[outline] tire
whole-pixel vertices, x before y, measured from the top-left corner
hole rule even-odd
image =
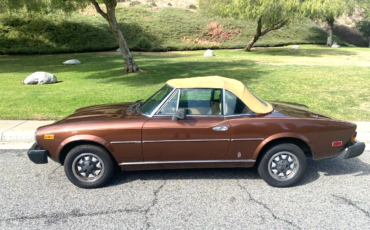
[[[302,150],[297,146],[293,144],[279,144],[269,149],[263,156],[258,166],[258,172],[259,174],[265,182],[274,187],[289,187],[294,185],[300,182],[306,171],[307,166],[307,162],[306,157]]]
[[[86,189],[102,187],[108,183],[114,175],[115,169],[113,161],[110,155],[102,148],[97,146],[91,145],[81,145],[72,149],[67,155],[65,161],[64,167],[65,173],[68,179],[75,185],[81,188],[86,188]]]

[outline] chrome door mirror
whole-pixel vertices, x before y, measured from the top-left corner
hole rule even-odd
[[[175,113],[173,117],[172,118],[173,122],[174,121],[182,120],[186,118],[186,110],[184,109],[178,109]]]

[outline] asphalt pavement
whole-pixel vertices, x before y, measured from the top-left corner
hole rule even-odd
[[[274,188],[267,185],[259,176],[255,169],[210,169],[125,172],[118,172],[112,182],[104,188],[89,190],[77,188],[66,179],[63,167],[53,162],[43,165],[37,165],[29,161],[25,150],[3,150],[0,153],[1,172],[0,177],[0,229],[11,229],[284,229],[370,229],[370,150],[357,158],[345,160],[340,157],[328,160],[316,161],[309,160],[306,176],[299,185],[289,188]]]

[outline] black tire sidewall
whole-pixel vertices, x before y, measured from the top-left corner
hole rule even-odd
[[[67,155],[64,164],[65,173],[68,179],[75,185],[81,188],[98,188],[103,186],[108,183],[111,179],[114,173],[115,169],[113,161],[108,153],[102,148],[97,146],[91,145],[83,145],[73,148]],[[74,159],[84,153],[91,153],[95,154],[103,161],[105,169],[101,178],[96,181],[92,182],[84,182],[77,179],[72,170],[73,164]]]
[[[307,166],[307,162],[306,157],[303,151],[297,146],[293,144],[280,144],[273,147],[266,151],[261,160],[258,166],[258,171],[259,175],[263,178],[265,182],[272,186],[277,187],[289,187],[294,185],[301,181],[306,171]],[[273,178],[270,174],[268,170],[268,165],[269,161],[273,155],[284,150],[293,154],[297,157],[299,164],[299,169],[297,174],[291,179],[287,181],[279,181]]]

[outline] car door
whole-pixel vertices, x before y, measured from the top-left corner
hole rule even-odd
[[[228,151],[230,140],[230,123],[223,118],[222,97],[222,89],[182,89],[177,91],[159,111],[149,120],[143,125],[142,141],[144,161],[148,162],[177,161],[209,161],[222,160]],[[178,108],[187,110],[187,116],[184,120],[173,121],[172,116]]]
[[[256,118],[256,114],[252,111],[237,97],[232,93],[226,90],[225,91],[225,118],[229,121],[230,125],[230,129],[232,130],[231,136],[230,145],[227,155],[225,156],[225,160],[235,160],[254,161],[254,154],[257,148],[261,143],[264,139],[265,136],[263,134],[268,127],[265,120]]]

